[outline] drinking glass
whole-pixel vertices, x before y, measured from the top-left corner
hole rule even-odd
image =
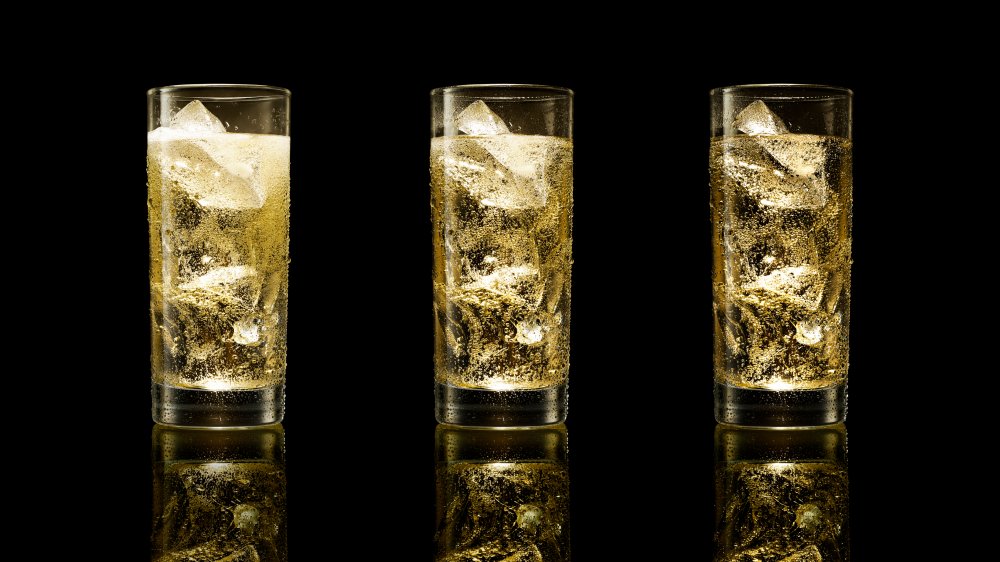
[[[564,88],[530,85],[476,85],[441,88],[432,92],[432,134],[430,158],[434,255],[435,373],[436,417],[442,423],[479,426],[529,426],[559,423],[566,418],[570,341],[570,287],[573,183],[572,92]]]
[[[153,419],[158,422],[179,425],[208,426],[237,426],[275,423],[283,418],[284,406],[289,247],[289,90],[268,86],[244,85],[186,85],[155,88],[148,92],[147,159],[151,305]]]
[[[718,422],[747,425],[798,426],[835,423],[845,420],[847,408],[848,334],[850,311],[852,188],[851,91],[843,88],[811,85],[746,85],[712,90],[710,162],[713,251],[715,414]]]

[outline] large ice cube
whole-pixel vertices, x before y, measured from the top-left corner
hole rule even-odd
[[[752,144],[739,146],[735,145],[727,149],[722,158],[722,168],[724,173],[746,189],[750,195],[759,201],[762,206],[788,210],[805,209],[819,209],[826,205],[828,195],[825,182],[821,176],[810,174],[799,175],[767,151],[768,146]],[[754,142],[765,141],[775,148],[781,158],[800,171],[822,169],[822,163],[806,157],[790,148],[799,144],[793,137],[812,135],[784,135],[780,137],[755,137]]]
[[[789,134],[778,136],[763,136],[755,138],[756,142],[762,146],[768,154],[792,175],[803,178],[814,177],[821,179],[827,157],[827,151],[823,138],[817,135],[799,134]]]
[[[201,134],[220,133],[226,133],[226,126],[198,100],[194,100],[186,105],[171,118],[170,123],[170,128],[191,133]]]
[[[493,135],[509,133],[509,129],[501,118],[488,107],[486,103],[481,100],[476,100],[461,111],[455,118],[455,124],[458,130],[469,135]]]
[[[253,267],[245,266],[227,266],[211,269],[206,273],[182,283],[177,286],[177,294],[173,300],[201,308],[215,308],[221,306],[235,305],[243,308],[252,308],[256,303],[261,290],[261,283],[256,271]]]
[[[468,140],[458,137],[442,155],[444,172],[447,180],[461,185],[484,206],[513,210],[545,207],[548,195],[548,188],[543,175],[543,165],[546,152],[541,140],[536,137],[504,134]]]
[[[733,120],[733,126],[738,130],[749,135],[775,135],[789,132],[783,120],[779,117],[761,100],[755,100],[738,113]]]
[[[780,268],[759,277],[743,286],[746,290],[753,291],[757,290],[781,297],[789,303],[814,311],[818,309],[823,293],[824,282],[822,274],[817,268],[807,265]]]
[[[160,127],[148,133],[150,152],[158,157],[164,179],[175,183],[203,207],[222,209],[254,209],[262,207],[266,196],[264,187],[255,174],[261,147],[248,135],[227,134],[224,124],[199,101],[195,100],[186,105],[171,118],[169,127]]]
[[[476,228],[468,226],[459,238],[459,245],[464,254],[461,259],[461,283],[465,286],[471,282],[477,285],[484,280],[517,278],[537,274],[538,257],[535,245],[529,233],[522,230],[513,230],[497,234],[497,230],[486,227]]]
[[[255,173],[260,149],[249,136],[233,134],[212,134],[195,137],[166,138],[162,134],[154,135],[159,129],[150,134],[150,140],[165,139],[159,146],[158,154],[164,179],[173,181],[203,208],[243,210],[261,208],[266,198],[266,189]]]
[[[743,185],[765,206],[784,209],[818,209],[825,205],[828,197],[824,166],[827,158],[826,147],[823,138],[816,135],[790,134],[783,120],[778,116],[761,100],[755,100],[734,117],[733,125],[736,129],[752,137],[754,143],[763,150],[757,151],[749,144],[741,150],[728,150],[723,163],[727,173]]]
[[[468,290],[484,289],[515,298],[518,296],[539,298],[540,284],[538,280],[539,269],[531,265],[518,265],[520,266],[499,267],[488,274],[479,276],[472,282],[465,284],[462,288]]]
[[[194,279],[181,284],[179,288],[183,290],[212,289],[220,287],[228,287],[234,285],[240,281],[256,274],[256,270],[248,266],[226,266],[212,269],[206,273]]]
[[[497,136],[492,138],[479,140],[481,145],[514,175],[528,182],[540,183],[541,168],[543,167],[548,152],[544,144],[545,140],[534,136],[509,134]],[[544,189],[540,195],[545,196]]]
[[[148,141],[164,141],[185,138],[195,138],[218,134],[227,133],[225,125],[198,100],[194,100],[172,116],[168,124],[162,126],[148,133]]]
[[[731,242],[737,245],[740,258],[738,264],[741,277],[759,277],[780,268],[808,263],[813,256],[806,240],[800,235],[809,233],[778,223],[770,223],[765,225],[736,226],[733,230],[735,239]]]
[[[477,190],[481,194],[480,199],[484,205],[513,209],[544,207],[547,190],[540,178],[540,168],[544,162],[544,152],[539,154],[539,139],[533,136],[512,134],[504,121],[481,100],[476,100],[456,116],[455,121],[458,130],[469,135],[484,137],[473,140],[492,158],[474,156],[470,168],[480,172]]]

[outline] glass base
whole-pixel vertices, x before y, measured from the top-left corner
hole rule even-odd
[[[480,389],[467,389],[440,383],[435,383],[436,418],[439,423],[466,426],[495,427],[519,427],[547,425],[561,423],[566,419],[568,407],[568,392],[566,383],[553,387],[530,390],[507,390],[503,391]]]
[[[847,409],[847,384],[843,383],[834,387],[804,390],[781,390],[751,389],[732,386],[716,382],[715,387],[715,417],[718,422],[737,425],[783,427],[811,426],[832,424],[842,422],[846,419]]]
[[[277,386],[258,389],[223,391],[183,388],[154,383],[152,387],[152,396],[153,402],[152,415],[154,422],[171,425],[203,427],[219,427],[252,426],[279,423],[283,420],[285,394],[283,384]]]

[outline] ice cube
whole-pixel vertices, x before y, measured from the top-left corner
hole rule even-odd
[[[545,140],[534,136],[509,134],[487,139],[480,139],[480,144],[499,162],[516,176],[530,182],[537,182],[540,178],[540,167],[544,165],[547,154],[546,148],[544,144]],[[541,195],[545,195],[544,190]]]
[[[451,241],[454,245],[452,249],[461,255],[461,284],[465,284],[485,278],[488,283],[495,279],[501,280],[513,277],[521,277],[526,273],[533,276],[537,271],[539,256],[536,241],[533,231],[515,224],[504,224],[504,229],[498,229],[498,221],[490,217],[483,221],[471,221],[460,228],[453,236]]]
[[[210,135],[195,137],[167,138],[154,132],[149,135],[150,141],[165,140],[159,146],[158,154],[164,178],[174,182],[201,206],[206,208],[239,210],[258,209],[262,207],[266,198],[266,190],[255,174],[256,159],[261,147],[255,145],[253,139],[243,135]]]
[[[233,526],[237,529],[244,531],[253,531],[256,527],[260,517],[260,513],[257,507],[252,504],[239,504],[233,508]]]
[[[722,157],[722,172],[737,182],[764,207],[792,210],[803,209],[820,209],[826,205],[828,196],[825,182],[822,177],[814,175],[798,175],[767,151],[768,146],[749,144],[743,146],[735,145],[726,150]],[[769,142],[781,139],[783,144],[772,143],[781,158],[803,172],[822,164],[803,157],[787,146],[796,144],[788,138],[812,135],[787,135],[783,137],[758,137],[753,140]]]
[[[538,139],[526,136],[505,134],[468,140],[458,140],[444,151],[442,164],[447,180],[462,186],[484,206],[512,210],[540,208],[545,206],[548,195],[548,188],[542,176],[542,163],[546,152],[538,146]]]
[[[815,267],[807,265],[780,268],[759,277],[745,285],[745,289],[752,291],[761,291],[781,297],[788,302],[813,311],[817,310],[822,299],[824,282],[821,273]]]
[[[187,282],[183,283],[178,287],[182,290],[191,290],[204,289],[213,290],[220,287],[226,287],[231,286],[246,278],[256,274],[256,270],[248,266],[225,266],[211,269],[207,273]]]
[[[517,265],[519,266],[498,267],[489,274],[479,276],[470,283],[463,285],[463,289],[471,290],[482,289],[515,297],[524,293],[525,286],[532,289],[532,294],[538,290],[538,269],[532,265]]]
[[[817,209],[823,207],[827,200],[827,188],[824,168],[827,157],[826,147],[822,137],[816,135],[790,134],[783,120],[775,114],[759,99],[744,108],[735,118],[733,124],[736,129],[753,137],[753,144],[727,151],[723,161],[726,173],[742,184],[765,206],[786,209]],[[752,149],[754,143],[763,150],[759,151]]]
[[[260,344],[260,328],[259,323],[255,317],[248,317],[240,320],[233,324],[233,334],[232,338],[235,343],[248,346],[254,346]]]
[[[517,342],[526,345],[532,345],[541,342],[548,328],[541,318],[537,315],[518,321],[515,326],[517,331],[515,338]]]
[[[261,289],[256,270],[248,266],[225,266],[211,269],[206,273],[189,280],[178,285],[174,300],[180,302],[200,308],[216,308],[221,305],[235,305],[244,308],[249,308],[255,305]]]
[[[796,510],[795,523],[799,528],[809,532],[814,532],[820,524],[822,519],[822,513],[820,509],[816,504],[810,503],[801,504]]]
[[[489,154],[490,158],[473,156],[470,168],[476,172],[480,180],[476,182],[484,205],[510,209],[539,208],[545,205],[548,189],[540,176],[546,152],[539,149],[542,142],[535,136],[510,134],[510,130],[500,117],[481,100],[476,100],[456,116],[456,125],[459,131],[484,138],[475,139],[476,143]]]
[[[203,207],[223,209],[254,209],[262,207],[266,196],[263,185],[256,176],[257,159],[262,149],[252,137],[245,135],[226,134],[226,127],[200,101],[196,100],[189,103],[172,117],[168,127],[161,127],[149,133],[150,152],[158,157],[164,179],[175,183]]]
[[[516,525],[529,533],[536,533],[544,522],[543,509],[536,505],[532,504],[523,504],[518,507],[516,514]]]
[[[537,249],[529,233],[519,229],[513,229],[498,236],[495,229],[470,227],[465,229],[458,243],[459,251],[463,253],[459,278],[451,281],[464,291],[490,300],[500,297],[503,301],[536,307],[541,303],[544,285],[539,278]],[[482,295],[483,290],[493,295]]]
[[[198,100],[194,100],[187,104],[170,119],[170,128],[176,130],[198,134],[226,133],[226,126]]]
[[[795,325],[796,332],[795,337],[796,341],[804,345],[813,346],[823,341],[823,324],[817,319],[811,318],[809,319],[799,320]]]
[[[789,132],[782,119],[772,112],[762,100],[755,100],[738,113],[734,118],[733,125],[737,130],[749,135],[775,135]]]
[[[797,134],[790,134],[776,137],[759,137],[754,140],[763,147],[771,157],[785,168],[792,175],[800,177],[822,176],[827,156],[826,147],[823,138],[817,135]]]
[[[822,556],[817,546],[813,545],[809,545],[809,546],[781,559],[779,562],[822,562]]]
[[[455,124],[458,130],[469,135],[495,135],[509,133],[509,129],[500,117],[489,108],[486,103],[481,100],[476,100],[461,111],[455,118]]]

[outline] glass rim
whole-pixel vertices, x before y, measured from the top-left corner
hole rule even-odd
[[[431,96],[442,96],[448,94],[461,94],[465,92],[473,92],[479,90],[494,90],[501,93],[491,95],[469,96],[475,97],[501,100],[505,99],[510,100],[542,100],[562,97],[571,98],[575,95],[573,90],[565,87],[536,84],[502,83],[487,83],[485,84],[466,84],[441,87],[431,90]],[[527,92],[535,92],[549,95],[533,95],[529,94],[519,95],[511,94],[506,96],[501,92],[508,91],[513,92],[520,90]]]
[[[846,87],[817,84],[779,83],[760,83],[756,84],[741,84],[714,88],[709,91],[710,96],[725,95],[736,95],[745,94],[749,96],[749,92],[759,92],[758,97],[764,97],[770,99],[788,100],[799,99],[849,99],[853,97],[853,91]],[[773,95],[768,95],[767,91],[773,91]],[[789,92],[799,91],[795,94]]]
[[[286,98],[291,96],[291,91],[285,88],[275,86],[256,84],[208,83],[210,84],[178,84],[151,88],[146,92],[149,97],[165,94],[182,94],[174,96],[184,99],[183,93],[189,91],[203,90],[207,91],[208,95],[190,95],[190,99],[197,99],[217,101],[251,101]],[[211,95],[212,90],[227,90],[236,91],[231,95]],[[245,96],[235,92],[246,92]]]

